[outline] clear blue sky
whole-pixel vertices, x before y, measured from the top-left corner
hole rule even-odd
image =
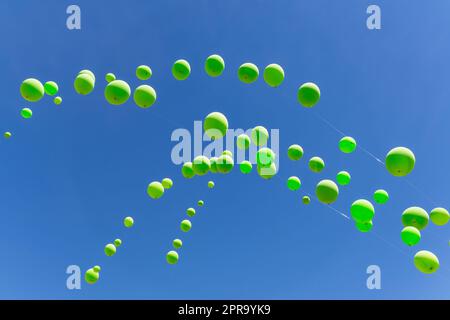
[[[13,132],[13,139],[1,141],[0,191],[0,298],[123,299],[174,299],[259,298],[270,299],[351,298],[450,298],[450,276],[449,227],[428,226],[417,248],[404,247],[400,238],[402,211],[413,204],[431,210],[435,205],[449,207],[450,65],[450,3],[446,1],[375,1],[382,9],[382,31],[369,31],[366,27],[366,7],[373,2],[357,0],[325,1],[206,1],[75,1],[82,9],[82,31],[68,31],[65,26],[67,1],[9,1],[0,2],[1,67],[0,130]],[[232,128],[249,128],[259,125],[280,129],[281,157],[279,178],[266,181],[253,174],[244,177],[237,169],[227,176],[217,175],[185,180],[170,159],[172,130],[179,128],[192,129],[194,120],[200,120],[211,111],[225,112]],[[354,177],[350,186],[343,188],[334,208],[347,214],[353,200],[371,197],[373,190],[384,187],[391,195],[390,203],[376,207],[374,233],[360,234],[350,222],[316,201],[306,207],[301,204],[301,195],[312,192],[319,179],[330,178],[344,168]],[[133,74],[138,64],[150,64],[154,74],[149,82],[158,92],[157,104],[145,111],[130,102],[120,107],[109,106],[103,98],[104,74],[112,72],[135,88],[139,83]],[[391,177],[381,165],[360,150],[350,156],[338,152],[337,143],[341,136],[319,119],[319,114],[347,134],[354,136],[360,145],[382,159],[390,148],[401,145],[411,148],[417,156],[416,168],[407,180],[422,191],[418,191],[403,179]],[[250,86],[237,81],[237,66],[250,60],[261,68],[270,63],[281,63],[287,75],[282,87],[271,89],[261,80]],[[20,82],[28,77],[58,81],[64,102],[57,108],[48,97],[35,104],[26,103],[19,95]],[[73,291],[66,290],[66,266],[76,264],[84,270],[97,264],[103,267],[98,284]],[[297,86],[305,81],[315,81],[322,89],[322,99],[313,111],[302,108],[296,101]],[[413,255],[423,248],[438,254],[442,267],[435,275],[422,275],[413,266]],[[73,77],[84,67],[93,70],[97,76],[96,90],[88,96],[78,96],[73,89]],[[204,58],[215,52],[223,56],[227,67],[222,77],[211,79],[203,71]],[[175,186],[157,202],[145,195],[148,182],[172,176]],[[183,235],[178,229],[186,208],[201,198],[207,203],[193,220],[193,230]],[[190,61],[193,71],[188,81],[178,82],[171,77],[170,66],[179,57]],[[178,266],[168,266],[164,259],[174,237],[182,237],[184,244]],[[378,264],[382,272],[382,290],[366,289],[366,266]],[[318,176],[307,171],[307,159],[316,154],[324,158],[327,168]],[[287,160],[286,149],[293,142],[305,148],[305,159],[295,163]],[[103,246],[120,236],[124,244],[111,259],[103,254]],[[296,174],[303,180],[302,192],[293,193],[285,187],[286,178]],[[27,122],[18,115],[21,107],[33,107],[34,117]],[[128,215],[135,217],[135,228],[124,229],[121,219]],[[210,178],[216,181],[216,188],[210,191],[205,185]]]

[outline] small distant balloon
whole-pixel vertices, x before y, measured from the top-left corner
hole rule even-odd
[[[322,158],[315,156],[317,157],[312,157],[309,161],[309,166],[310,170],[316,173],[318,173],[322,171],[325,167],[325,163]]]
[[[250,137],[245,134],[240,134],[237,138],[237,145],[238,149],[243,150],[247,150],[249,147],[251,142]]]
[[[344,186],[349,184],[351,180],[351,175],[346,171],[341,171],[337,173],[336,180],[338,184]]]
[[[339,142],[339,148],[341,152],[348,154],[354,152],[356,148],[357,144],[355,139],[349,136],[345,136],[347,137],[343,137]]]
[[[192,178],[195,176],[195,172],[194,171],[192,162],[187,162],[183,164],[182,169],[182,173],[183,177],[187,178],[188,179]]]
[[[186,60],[182,59],[180,59],[175,62],[172,67],[172,73],[173,75],[176,80],[185,80],[189,77],[191,70],[190,64]]]
[[[290,160],[297,161],[301,159],[303,155],[304,152],[302,147],[301,146],[297,144],[292,144],[294,145],[289,146],[288,151],[288,156]]]
[[[133,97],[135,104],[141,108],[148,108],[154,104],[157,98],[157,96],[156,92],[151,86],[147,85],[141,85],[135,89]]]
[[[267,129],[262,126],[257,126],[251,130],[251,138],[253,143],[257,146],[262,146],[266,145],[269,138],[269,133]]]
[[[215,140],[221,138],[226,135],[228,128],[228,121],[225,115],[219,112],[213,112],[209,114],[208,114],[204,120],[203,125],[204,130],[206,135],[210,137],[211,139]]]
[[[114,105],[119,105],[123,104],[129,100],[131,93],[131,89],[129,85],[125,81],[121,80],[112,80],[105,88],[104,95],[106,100],[111,104]]]
[[[405,210],[402,214],[402,222],[404,226],[412,226],[418,229],[418,230],[422,230],[423,229],[428,225],[429,219],[428,213],[423,209],[419,207],[410,207]]]
[[[85,281],[89,284],[94,284],[98,281],[100,276],[99,273],[99,269],[94,267],[95,268],[88,269],[85,274]]]
[[[413,246],[419,243],[421,239],[421,235],[420,231],[416,228],[412,226],[407,226],[406,228],[405,226],[401,232],[401,238],[404,243],[409,246]]]
[[[249,84],[254,82],[258,79],[259,75],[259,70],[257,66],[255,64],[251,63],[244,63],[239,67],[238,72],[238,76],[239,80],[245,83]]]
[[[203,200],[199,200],[197,204],[198,204],[199,208],[200,207],[204,206],[204,201]]]
[[[44,85],[44,90],[47,95],[52,96],[57,94],[59,89],[59,88],[56,82],[52,81],[47,81]]]
[[[114,244],[116,247],[120,247],[122,244],[122,240],[120,239],[116,239],[114,240]]]
[[[208,57],[205,62],[205,70],[208,75],[212,77],[216,77],[220,76],[223,72],[225,68],[225,64],[224,59],[220,56],[216,54],[213,54]]]
[[[212,189],[213,187],[214,189],[215,183],[213,181],[208,181],[208,188]]]
[[[63,100],[62,97],[58,96],[54,98],[54,101],[55,105],[59,105],[61,104]]]
[[[353,202],[350,209],[352,218],[357,222],[360,223],[364,223],[368,222],[372,220],[375,214],[375,210],[372,204],[367,200],[364,199],[360,199]]]
[[[40,100],[44,95],[45,92],[44,87],[40,81],[36,79],[32,78],[30,78],[23,81],[20,87],[20,92],[23,98],[28,101],[32,102],[36,102]]]
[[[274,162],[269,166],[266,166],[262,167],[258,165],[257,166],[257,171],[259,176],[267,180],[273,178],[277,173],[277,168]]]
[[[107,73],[105,76],[105,81],[106,79],[107,83],[109,83],[115,80],[116,80],[116,76],[112,73]]]
[[[191,217],[195,216],[196,212],[197,211],[193,208],[188,208],[186,211],[187,215],[190,217]]]
[[[161,183],[157,181],[152,181],[148,186],[147,190],[147,194],[153,199],[158,199],[163,196],[164,192],[164,187]]]
[[[273,87],[277,87],[281,85],[284,80],[285,75],[283,69],[280,65],[276,64],[270,64],[265,68],[263,76],[265,81],[269,86]]]
[[[4,138],[7,139],[11,138],[12,134],[12,133],[8,131],[4,133]]]
[[[201,155],[194,158],[193,162],[193,170],[196,175],[201,176],[206,174],[209,172],[211,164],[210,163],[210,159],[205,156]]]
[[[370,219],[370,221],[362,222],[357,222],[356,220],[355,224],[356,228],[361,232],[365,233],[371,231],[373,227],[373,223]]]
[[[321,93],[319,87],[314,83],[310,82],[302,84],[299,88],[297,96],[298,100],[304,107],[308,107],[309,108],[314,106],[319,102]]]
[[[430,218],[433,223],[438,226],[442,226],[446,225],[449,221],[450,217],[449,212],[444,208],[438,207],[440,208],[434,208],[430,213]]]
[[[240,170],[243,174],[247,174],[251,173],[252,169],[252,166],[251,162],[245,160],[240,163]]]
[[[302,199],[302,203],[306,205],[308,205],[311,201],[310,197],[308,196],[303,196]]]
[[[176,240],[173,240],[173,245],[174,249],[179,249],[181,248],[183,243],[182,244],[182,240],[178,239],[174,239]]]
[[[414,263],[417,269],[421,272],[427,274],[431,274],[437,271],[438,270],[440,265],[437,256],[431,252],[426,250],[422,250],[422,251],[417,252],[415,256],[414,257]]]
[[[233,168],[234,166],[234,162],[233,158],[228,155],[223,155],[219,156],[216,163],[217,167],[217,171],[220,173],[226,174],[230,172]]]
[[[105,254],[108,256],[113,256],[116,252],[116,246],[113,244],[107,244],[104,249]]]
[[[74,86],[75,90],[78,94],[84,95],[88,95],[89,94],[94,90],[95,84],[95,79],[91,74],[87,73],[79,73],[76,77],[74,82]]]
[[[191,230],[192,226],[191,222],[188,220],[183,220],[180,225],[180,229],[184,232],[189,232]]]
[[[374,201],[379,204],[384,204],[389,200],[389,196],[388,192],[382,189],[379,189],[375,191],[373,197]]]
[[[128,228],[131,228],[134,224],[134,219],[131,217],[126,217],[124,220],[124,226]]]
[[[316,195],[319,201],[326,204],[330,204],[334,203],[337,199],[339,194],[339,189],[337,185],[331,180],[326,179],[319,182],[316,187]]]
[[[292,176],[288,178],[287,182],[287,186],[291,191],[295,191],[299,189],[301,186],[301,180],[296,176]]]
[[[141,65],[136,68],[136,77],[140,80],[149,80],[152,75],[152,71],[150,67],[146,65]]]
[[[386,157],[385,161],[385,165],[387,169],[393,176],[400,177],[408,175],[414,168],[415,164],[415,158],[414,154],[410,149],[403,147],[396,147],[389,151]]]
[[[31,109],[27,108],[23,108],[21,111],[21,115],[24,119],[28,119],[32,117],[32,113],[33,114]]]
[[[164,189],[168,189],[172,188],[173,184],[173,183],[172,179],[168,178],[164,178],[161,182],[162,186],[163,184]]]

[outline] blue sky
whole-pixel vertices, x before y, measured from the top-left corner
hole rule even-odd
[[[428,226],[420,244],[412,249],[401,244],[401,211],[410,206],[422,206],[428,211],[437,206],[449,207],[449,134],[450,34],[448,1],[375,1],[382,8],[382,30],[370,32],[366,27],[368,1],[237,1],[77,1],[82,13],[82,30],[69,32],[66,27],[66,8],[72,1],[4,1],[0,3],[2,87],[0,129],[13,131],[13,139],[1,141],[0,298],[45,299],[348,299],[448,299],[450,278],[449,227]],[[171,159],[171,132],[178,128],[193,129],[193,123],[212,111],[220,111],[227,115],[231,127],[247,129],[259,125],[280,130],[280,170],[277,179],[264,181],[255,173],[244,177],[237,169],[228,175],[210,175],[185,181]],[[360,198],[370,198],[375,189],[385,188],[391,195],[390,203],[376,207],[374,233],[360,234],[351,222],[315,200],[308,207],[301,205],[301,195],[314,192],[315,183],[344,169],[352,173],[352,184],[342,188],[334,208],[348,214],[351,202]],[[103,98],[104,74],[112,72],[135,88],[140,83],[133,74],[139,64],[150,64],[154,76],[147,82],[158,91],[157,104],[144,111],[130,102],[120,107],[109,106]],[[356,138],[360,146],[382,159],[391,147],[406,146],[413,150],[417,159],[415,171],[405,180],[391,177],[381,165],[360,149],[352,155],[343,155],[336,146],[341,134],[327,126],[321,117],[343,132]],[[249,86],[239,82],[236,75],[239,64],[250,61],[262,68],[271,63],[282,64],[287,77],[278,89],[269,88],[261,79]],[[63,104],[57,108],[48,97],[33,105],[20,98],[19,85],[27,77],[58,81]],[[81,291],[66,289],[66,267],[75,264],[85,270],[97,264],[102,266],[101,280],[92,287],[83,282]],[[302,108],[296,101],[297,86],[306,81],[315,81],[322,90],[321,102],[313,109]],[[413,266],[413,255],[420,249],[432,250],[440,259],[441,269],[434,275],[422,275]],[[98,75],[94,93],[79,97],[72,88],[75,75],[86,67]],[[203,60],[213,52],[224,56],[227,68],[220,78],[212,79],[203,72]],[[147,183],[171,176],[175,186],[156,202],[146,195]],[[194,219],[192,232],[183,235],[178,229],[186,208],[195,204],[199,198],[207,202]],[[171,64],[181,57],[191,62],[192,73],[187,81],[175,81],[170,74]],[[366,267],[379,264],[382,274],[382,290],[366,289]],[[175,237],[184,239],[177,266],[168,266],[164,257]],[[295,142],[305,148],[305,158],[299,162],[287,161],[286,149]],[[308,172],[307,158],[317,155],[326,161],[326,169],[319,175]],[[117,254],[109,259],[103,253],[103,246],[118,237],[124,241]],[[284,181],[293,174],[302,178],[302,192],[290,192]],[[19,117],[21,107],[32,107],[34,117],[27,121]],[[124,229],[121,219],[128,215],[135,217],[135,228]],[[217,187],[210,191],[205,185],[212,178]]]

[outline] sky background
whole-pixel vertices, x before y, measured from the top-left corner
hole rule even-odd
[[[366,28],[366,7],[375,2],[358,0],[274,1],[203,0],[189,1],[75,1],[81,7],[82,29],[71,31],[66,28],[66,7],[74,2],[57,0],[35,1],[0,1],[1,70],[0,130],[13,132],[11,140],[0,140],[0,299],[405,299],[448,299],[450,295],[449,225],[440,228],[430,224],[422,233],[422,243],[410,249],[400,241],[401,214],[408,206],[421,206],[429,211],[436,206],[449,207],[450,65],[450,3],[446,1],[375,1],[382,9],[382,30],[372,32]],[[267,182],[254,173],[244,177],[237,168],[228,175],[209,175],[186,180],[171,160],[171,133],[178,128],[193,130],[194,120],[201,120],[211,111],[222,111],[228,118],[230,127],[247,129],[258,125],[280,130],[280,169],[277,177]],[[303,194],[312,194],[319,179],[333,178],[339,170],[349,170],[353,183],[340,189],[340,197],[333,207],[349,215],[350,203],[359,198],[371,199],[374,190],[385,187],[392,199],[385,205],[376,207],[373,233],[359,233],[351,222],[315,200],[308,207],[301,204]],[[136,107],[131,99],[123,106],[109,106],[103,96],[106,72],[112,72],[135,88],[142,83],[134,76],[136,65],[149,64],[154,76],[147,82],[157,90],[158,98],[154,106],[146,110]],[[381,159],[395,146],[411,147],[417,158],[415,170],[405,179],[392,177],[379,163],[360,149],[348,156],[337,150],[341,134],[326,124],[323,119],[358,141],[359,145]],[[282,86],[273,90],[261,79],[249,86],[237,80],[237,67],[244,62],[254,62],[262,71],[269,63],[280,63],[287,74]],[[57,81],[64,102],[57,107],[48,96],[37,103],[28,103],[20,97],[19,84],[28,77]],[[81,290],[66,289],[67,266],[79,265],[83,272],[95,265],[103,267],[99,282],[92,286],[83,281]],[[316,82],[322,90],[321,102],[313,109],[301,108],[296,99],[298,85],[308,81]],[[413,255],[422,248],[436,253],[442,266],[434,275],[423,275],[413,265]],[[97,75],[96,89],[88,96],[77,95],[72,87],[75,74],[87,67]],[[226,60],[226,70],[220,78],[209,78],[202,69],[205,57],[216,52]],[[175,186],[156,202],[145,194],[149,182],[171,176]],[[206,203],[194,218],[192,231],[183,235],[178,226],[187,209],[201,199]],[[187,81],[175,81],[170,72],[172,63],[181,57],[190,61],[192,72]],[[377,264],[381,269],[381,290],[366,289],[366,267]],[[174,237],[183,239],[179,264],[170,267],[164,259]],[[287,160],[287,147],[295,142],[304,147],[305,157],[297,163]],[[325,159],[326,169],[320,174],[309,173],[306,160],[317,155]],[[114,257],[105,257],[103,247],[118,237],[124,242]],[[288,191],[285,180],[293,174],[303,179],[301,191]],[[33,119],[23,120],[19,114],[22,107],[32,107]],[[129,214],[135,218],[134,228],[123,228],[122,219]],[[207,189],[208,179],[216,182],[214,190]]]

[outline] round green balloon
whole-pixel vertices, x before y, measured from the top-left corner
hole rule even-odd
[[[216,163],[217,167],[217,171],[220,173],[224,173],[224,174],[228,173],[232,170],[234,166],[234,162],[233,158],[228,155],[223,155],[223,154],[219,157],[218,158]]]
[[[85,281],[89,284],[95,284],[99,279],[99,272],[93,268],[89,269],[88,269],[85,274]]]
[[[280,65],[276,64],[270,64],[265,68],[263,76],[265,81],[269,86],[273,87],[277,87],[283,83],[285,75],[283,69]]]
[[[294,176],[292,176],[288,178],[287,182],[287,186],[290,190],[295,191],[299,189],[301,185],[301,181],[298,177]]]
[[[101,267],[97,265],[98,266],[94,266],[93,269],[95,272],[100,272],[101,271]]]
[[[175,62],[172,67],[172,73],[175,79],[178,80],[184,80],[188,78],[190,74],[191,70],[190,64],[185,60],[184,59],[180,59]]]
[[[375,210],[372,204],[368,201],[364,199],[361,199],[354,201],[351,206],[351,215],[354,220],[359,223],[363,223],[367,222],[372,221],[375,214]]]
[[[316,195],[319,201],[326,204],[330,204],[336,201],[338,197],[339,193],[339,189],[337,185],[331,180],[326,179],[319,182],[316,187]]]
[[[219,112],[211,112],[213,113],[208,114],[204,120],[203,125],[204,130],[206,135],[213,139],[213,140],[221,138],[226,135],[228,128],[228,121],[224,114],[223,114]]]
[[[183,243],[182,244],[182,240],[178,239],[174,239],[173,241],[173,245],[174,249],[179,249],[181,248]]]
[[[356,142],[354,138],[347,136],[345,137],[343,137],[339,142],[339,148],[341,151],[342,152],[348,154],[354,152],[356,148]]]
[[[233,157],[233,153],[229,150],[224,150],[222,153],[222,155],[226,155],[230,157]]]
[[[114,244],[116,247],[120,247],[122,244],[122,240],[120,239],[116,239],[114,240]]]
[[[54,98],[54,101],[55,105],[60,105],[62,102],[62,97],[58,96]]]
[[[432,253],[432,252],[424,250],[417,252],[414,257],[414,263],[417,269],[423,273],[427,274],[431,274],[437,271],[438,270],[440,265],[437,256]]]
[[[173,184],[173,181],[169,178],[164,178],[161,182],[162,186],[163,184],[164,189],[168,189],[172,188]]]
[[[240,163],[240,170],[243,174],[247,174],[251,173],[252,169],[252,165],[251,162],[245,160]]]
[[[374,201],[379,204],[384,204],[389,200],[389,196],[388,192],[382,189],[379,189],[375,191],[373,197]]]
[[[194,171],[192,162],[187,162],[183,164],[182,169],[182,174],[185,178],[189,179],[194,177],[195,176],[195,172]]]
[[[370,221],[362,222],[357,222],[356,220],[355,225],[356,227],[359,231],[364,233],[367,232],[371,231],[373,227],[373,223],[370,219]]]
[[[430,213],[430,218],[431,220],[435,225],[440,226],[446,225],[449,221],[450,217],[449,212],[444,208],[434,208]]]
[[[311,201],[310,197],[308,196],[303,196],[302,199],[302,203],[306,205],[310,203]]]
[[[275,153],[269,148],[264,147],[264,148],[259,149],[256,154],[256,161],[259,167],[266,167],[271,165],[275,160]]]
[[[177,263],[179,259],[179,256],[177,252],[175,251],[171,251],[167,253],[166,258],[167,262],[172,265]]]
[[[107,83],[109,83],[115,80],[116,80],[116,76],[112,73],[107,73],[105,76],[105,81],[106,79]]]
[[[237,138],[237,145],[238,149],[243,150],[247,150],[249,147],[251,142],[250,137],[245,134],[240,134]]]
[[[217,173],[218,172],[217,167],[217,162],[218,158],[216,157],[211,157],[210,160],[210,172],[215,173]]]
[[[239,80],[245,83],[249,84],[254,82],[258,79],[259,75],[259,70],[257,66],[255,64],[251,63],[244,63],[239,67],[238,72],[238,76]]]
[[[90,75],[86,73],[83,73],[78,75],[75,79],[74,84],[75,91],[79,94],[83,95],[87,95],[91,93],[94,89],[95,85],[95,79]]]
[[[40,81],[36,79],[32,78],[30,78],[23,81],[20,87],[20,91],[23,98],[28,101],[32,102],[36,102],[40,100],[44,95],[45,92],[44,87]]]
[[[32,117],[32,110],[28,108],[23,108],[21,111],[21,115],[24,119],[28,119]]]
[[[151,86],[147,85],[141,85],[135,89],[133,97],[136,104],[138,106],[142,108],[147,108],[151,106],[156,102],[157,96],[155,91]]]
[[[420,230],[424,229],[428,224],[429,220],[429,217],[427,212],[423,209],[419,207],[410,207],[405,210],[402,215],[402,222],[404,226],[412,226]]]
[[[106,99],[110,104],[115,105],[120,105],[125,103],[129,98],[131,94],[131,90],[129,85],[125,81],[119,80],[114,80],[109,83],[105,88],[104,95]]]
[[[251,138],[253,143],[257,146],[262,146],[266,144],[268,140],[269,136],[269,133],[267,129],[262,126],[258,126],[254,128],[253,128],[251,132]]]
[[[351,175],[346,171],[341,171],[337,173],[336,180],[339,185],[343,185],[344,186],[349,184],[351,180]]]
[[[301,159],[303,155],[304,152],[302,147],[301,146],[297,144],[292,144],[294,145],[289,146],[288,151],[288,156],[290,160],[297,161]]]
[[[188,208],[186,211],[187,215],[190,217],[191,217],[195,216],[196,212],[197,211],[193,208]]]
[[[316,105],[320,99],[320,95],[321,95],[319,87],[316,84],[309,82],[301,85],[298,90],[298,101],[305,107],[312,107]]]
[[[225,63],[222,57],[216,54],[213,54],[208,57],[205,62],[205,70],[208,75],[212,77],[216,77],[221,75],[225,68]]]
[[[113,244],[107,244],[104,249],[105,254],[108,256],[113,256],[116,252],[116,246]]]
[[[87,74],[92,77],[95,82],[96,78],[95,75],[91,70],[83,69],[85,70],[81,70],[78,74],[79,75],[83,74]]]
[[[213,187],[214,189],[215,183],[213,181],[209,181],[208,184],[208,188],[212,189]]]
[[[141,65],[136,68],[136,75],[139,80],[149,80],[152,75],[152,71],[150,67],[146,65]]]
[[[414,168],[415,164],[415,158],[414,154],[410,149],[403,147],[396,147],[389,151],[386,156],[385,163],[387,170],[394,176],[400,177],[408,175]]]
[[[183,220],[180,225],[180,227],[183,232],[187,232],[191,230],[192,226],[191,222],[188,220]]]
[[[405,226],[401,232],[401,238],[404,243],[409,246],[413,246],[419,243],[421,239],[421,235],[420,231],[416,228],[411,226],[407,226],[406,228]]]
[[[318,173],[322,171],[325,167],[325,164],[323,160],[319,157],[314,157],[309,160],[309,166],[310,170],[316,173]]]
[[[204,201],[203,200],[199,200],[197,204],[199,204],[197,205],[201,207],[204,206]]]
[[[260,177],[261,177],[264,179],[270,179],[274,177],[277,173],[277,168],[274,162],[270,166],[266,166],[262,167],[258,165],[257,167],[257,171]]]
[[[52,96],[57,94],[59,89],[59,88],[56,82],[52,81],[47,81],[44,85],[44,90],[46,94]]]
[[[147,190],[147,194],[153,199],[158,199],[162,197],[164,193],[164,187],[161,182],[156,181],[149,183]]]
[[[5,132],[4,134],[4,138],[8,139],[11,138],[12,135],[11,132]]]
[[[205,156],[201,155],[194,158],[193,165],[193,169],[195,174],[200,176],[204,175],[209,172],[210,168],[210,159]]]
[[[131,228],[134,224],[134,219],[131,217],[126,217],[124,220],[124,226],[128,228]]]

